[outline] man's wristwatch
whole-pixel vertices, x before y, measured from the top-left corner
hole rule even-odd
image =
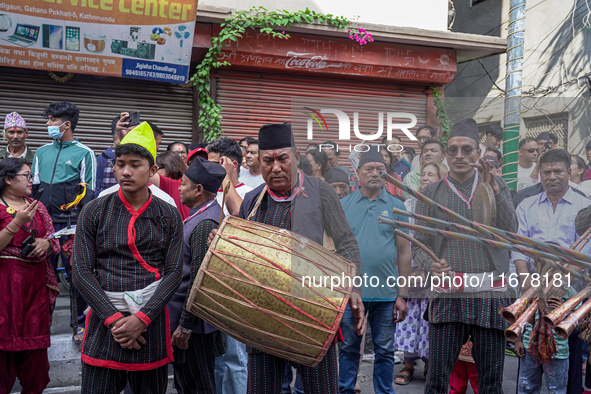
[[[193,330],[192,329],[188,329],[181,326],[180,325],[180,330],[182,334],[187,335],[191,335]]]
[[[405,301],[409,301],[408,300],[409,297],[406,295],[399,295],[396,297],[404,299]]]

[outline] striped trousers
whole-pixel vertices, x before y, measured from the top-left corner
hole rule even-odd
[[[168,381],[168,364],[155,369],[143,371],[129,371],[112,369],[104,367],[95,367],[82,362],[82,384],[81,393],[88,394],[119,394],[124,390],[128,381],[131,388],[134,393],[150,394],[162,394],[166,393]]]
[[[248,355],[248,387],[247,394],[280,394],[282,390],[282,385],[285,374],[285,370],[287,363],[295,367],[301,378],[305,394],[338,394],[339,390],[338,383],[338,371],[336,346],[333,342],[324,358],[317,366],[313,368],[290,362],[282,358],[275,356],[247,347]]]
[[[448,385],[450,381],[451,372],[456,364],[461,348],[470,336],[473,343],[472,356],[475,360],[479,383],[478,391],[487,394],[503,394],[502,386],[505,350],[505,338],[502,330],[494,329],[454,322],[450,323],[429,324],[429,370],[425,390],[425,394],[445,394],[449,393]]]
[[[220,331],[207,334],[191,334],[188,344],[188,348],[185,351],[174,347],[174,354],[175,362],[173,363],[174,373],[174,382],[175,388],[179,394],[216,394],[215,377],[215,357],[220,354],[218,342],[222,340]],[[223,341],[221,347],[223,354]]]

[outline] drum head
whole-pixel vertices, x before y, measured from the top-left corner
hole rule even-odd
[[[473,221],[493,227],[496,222],[496,200],[491,186],[487,183],[479,183],[476,188],[472,205],[473,209],[472,214]]]

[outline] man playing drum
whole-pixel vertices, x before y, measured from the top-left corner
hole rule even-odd
[[[471,335],[473,343],[472,355],[476,363],[479,381],[479,392],[490,394],[502,393],[503,370],[505,350],[504,330],[507,324],[497,312],[498,307],[506,307],[509,303],[506,281],[499,280],[501,274],[507,275],[509,267],[509,257],[506,251],[453,239],[445,239],[416,232],[415,238],[429,247],[441,260],[435,263],[425,251],[413,246],[413,260],[434,276],[454,272],[464,278],[476,277],[476,282],[466,279],[456,291],[462,291],[457,294],[431,291],[428,314],[430,324],[429,333],[429,368],[425,393],[447,394],[451,371],[455,365],[462,346]],[[510,191],[502,179],[491,174],[489,164],[480,159],[478,125],[472,118],[457,122],[452,128],[447,144],[446,157],[450,170],[444,178],[427,186],[423,192],[425,196],[469,219],[473,219],[473,197],[478,183],[489,183],[496,201],[496,220],[492,225],[503,230],[515,232],[517,228],[517,216],[512,204]],[[419,200],[416,206],[416,213],[453,222],[457,222]],[[480,284],[472,288],[468,286],[472,281]],[[422,221],[416,222],[421,225],[430,226]]]
[[[306,176],[297,169],[300,155],[295,146],[290,123],[263,125],[259,132],[259,155],[262,173],[265,183],[246,195],[239,213],[240,217],[290,230],[322,245],[324,231],[333,238],[337,253],[355,264],[360,274],[360,255],[356,239],[348,224],[339,200],[331,186],[317,178]],[[280,394],[287,360],[248,347],[248,394],[269,394]],[[323,360],[314,368],[292,363],[301,376],[305,393],[310,394],[314,393],[333,394],[338,393],[338,370],[335,344],[332,344]],[[354,290],[349,301],[349,305],[355,317],[355,330],[361,335],[364,328],[363,321],[364,309],[358,290]]]

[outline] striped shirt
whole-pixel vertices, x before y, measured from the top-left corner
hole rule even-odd
[[[486,328],[507,329],[507,324],[497,311],[497,307],[506,307],[509,303],[507,292],[489,292],[464,294],[461,299],[457,295],[437,294],[432,292],[429,307],[429,322],[434,323],[441,323],[458,322],[477,325]],[[438,257],[446,260],[452,271],[468,273],[490,272],[495,270],[495,266],[487,248],[481,245],[460,240],[452,239],[446,239],[443,243],[442,251]],[[493,226],[505,230],[513,232],[517,231],[517,216],[513,206],[509,189],[501,178],[495,177],[501,189],[499,195],[495,196],[497,216]],[[460,197],[450,191],[447,208],[472,221],[472,211]],[[431,272],[432,259],[422,250],[413,245],[413,260],[427,272]],[[470,197],[474,176],[462,184],[449,176],[449,181],[454,184],[461,194]],[[431,208],[421,201],[417,201],[415,210],[417,214],[433,217],[435,208]],[[414,237],[433,251],[433,237],[424,233],[416,232]],[[426,187],[423,191],[424,195],[433,199],[433,192],[436,188],[437,182]],[[436,227],[419,220],[415,222],[423,226]],[[448,222],[459,222],[449,217]]]
[[[177,209],[150,194],[149,200],[137,211],[127,202],[120,191],[87,203],[82,210],[77,228],[73,251],[73,283],[92,309],[87,318],[87,327],[81,361],[91,365],[119,369],[129,369],[134,364],[133,370],[147,370],[159,367],[172,361],[172,348],[170,344],[170,328],[168,312],[165,307],[180,284],[182,273],[182,222]],[[159,279],[161,281],[150,300],[135,315],[147,325],[147,331],[143,335],[148,343],[138,351],[121,348],[109,332],[109,325],[124,316],[110,301],[104,291],[122,292],[142,289]]]

